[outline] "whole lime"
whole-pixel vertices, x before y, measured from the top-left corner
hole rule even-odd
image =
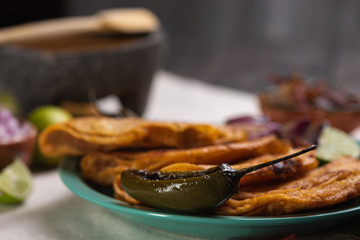
[[[37,128],[40,132],[41,131],[51,124],[64,122],[69,120],[73,117],[72,116],[68,111],[60,107],[51,105],[45,105],[47,106],[42,106],[34,109],[28,116],[28,120],[32,122]]]
[[[21,113],[20,105],[19,105],[18,101],[14,95],[8,92],[2,92],[4,91],[0,92],[0,106],[6,108],[10,110],[13,114],[18,115]]]
[[[42,106],[37,108],[30,112],[28,116],[28,120],[32,122],[37,128],[40,132],[50,125],[52,124],[64,122],[69,120],[73,117],[68,111],[60,107],[51,105]],[[41,166],[46,167],[55,167],[61,160],[61,158],[57,157],[58,158],[44,156],[39,149],[37,145],[34,154],[34,162]]]
[[[38,166],[46,168],[51,168],[55,167],[59,164],[62,159],[62,157],[48,157],[42,154],[37,145],[34,151],[34,161]]]

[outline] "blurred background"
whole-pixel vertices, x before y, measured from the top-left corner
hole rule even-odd
[[[140,0],[54,0],[50,1],[40,0],[35,2],[28,0],[3,1],[0,11],[0,23],[1,27],[37,20],[67,16],[92,14],[102,9],[116,7],[145,7],[157,14],[167,35],[168,44],[167,53],[163,68],[175,73],[215,84],[237,88],[250,91],[257,91],[269,85],[268,75],[272,73],[289,75],[294,72],[299,72],[310,79],[323,79],[332,84],[350,84],[355,88],[360,88],[360,84],[357,80],[360,76],[360,68],[357,62],[360,55],[360,1],[352,0],[319,0],[315,1],[307,0],[269,0],[265,1],[255,0],[201,0],[187,1],[175,0],[171,1],[155,0],[150,1]]]

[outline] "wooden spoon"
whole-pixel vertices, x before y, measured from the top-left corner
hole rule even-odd
[[[110,9],[101,11],[92,16],[74,17],[61,18],[29,23],[0,29],[0,44],[8,43],[14,41],[35,38],[47,37],[57,35],[72,34],[92,32],[108,34],[111,33],[134,34],[151,32],[159,28],[160,23],[157,17],[149,10],[142,8],[120,8],[118,9]]]

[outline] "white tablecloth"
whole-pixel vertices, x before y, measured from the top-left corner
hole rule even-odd
[[[0,240],[43,240],[72,239],[81,240],[104,239],[108,240],[117,239],[184,239],[184,237],[174,235],[131,223],[107,210],[82,200],[69,191],[62,182],[56,170],[34,174],[34,185],[31,197],[23,204],[19,206],[0,206]],[[251,94],[237,90],[218,87],[210,85],[194,80],[190,80],[161,70],[155,77],[145,114],[145,118],[161,120],[180,120],[196,122],[223,123],[227,118],[240,114],[258,114],[256,98]]]

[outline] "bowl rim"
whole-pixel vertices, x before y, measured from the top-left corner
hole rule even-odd
[[[19,118],[16,119],[20,119],[20,123],[23,125],[25,124],[29,125],[29,129],[25,134],[20,137],[22,138],[10,138],[10,141],[0,141],[0,147],[8,147],[14,145],[20,144],[37,139],[38,131],[34,124],[29,121]]]
[[[162,29],[159,29],[149,33],[132,35],[135,36],[139,36],[134,41],[121,45],[114,45],[110,47],[102,47],[78,50],[71,49],[69,50],[55,50],[32,48],[18,45],[14,43],[7,43],[0,46],[0,51],[12,54],[19,55],[37,55],[41,56],[48,55],[60,56],[73,55],[85,55],[102,53],[111,52],[127,52],[139,49],[144,49],[148,48],[152,46],[160,45],[165,39],[165,35]]]
[[[274,110],[281,112],[288,113],[301,114],[312,113],[316,112],[328,115],[343,114],[360,114],[360,108],[358,109],[348,108],[336,109],[332,111],[331,111],[324,109],[318,107],[310,106],[305,110],[299,109],[298,107],[290,108],[284,108],[277,106],[271,101],[267,101],[271,96],[268,94],[260,93],[262,94],[258,94],[258,99],[261,109],[265,109]]]

